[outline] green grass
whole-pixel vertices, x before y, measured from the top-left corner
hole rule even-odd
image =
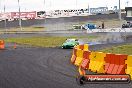
[[[94,39],[98,37],[96,36],[87,36],[77,37],[71,36],[73,37],[35,37],[21,38],[9,38],[4,40],[7,42],[13,42],[14,44],[14,42],[18,44],[22,44],[27,45],[41,47],[54,47],[61,46],[64,41],[68,38],[77,38],[78,39],[83,38]]]
[[[132,44],[125,44],[127,45],[123,45],[115,47],[104,49],[99,51],[102,51],[100,52],[110,53],[121,54],[125,54],[132,55]]]
[[[15,28],[5,29],[0,29],[0,34],[5,33],[5,32],[8,33],[16,33],[18,31],[24,32],[23,31],[26,32],[30,32],[39,31],[43,31],[47,29],[44,27],[39,27],[35,26],[37,27],[22,27],[22,30],[18,27],[19,28]]]
[[[21,38],[9,38],[4,40],[7,42],[11,42],[15,43],[14,42],[18,44],[22,44],[27,45],[39,47],[56,47],[61,46],[64,41],[68,38],[74,38],[83,39],[88,38],[90,40],[95,39],[99,36],[86,36],[78,37],[72,36],[70,37],[35,37]],[[99,50],[99,51],[107,53],[123,54],[125,54],[132,55],[132,44],[125,44],[127,45],[115,46],[117,47],[108,48],[101,50]]]

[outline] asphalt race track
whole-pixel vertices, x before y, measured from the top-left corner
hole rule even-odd
[[[70,59],[72,51],[72,49],[51,48],[50,48],[19,48],[15,49],[7,49],[3,51],[0,51],[0,88],[82,88],[80,87],[85,88],[132,88],[132,83],[128,84],[87,84],[83,86],[81,86],[77,85],[76,80],[75,78],[78,73],[77,72],[77,68],[71,64],[70,63]]]
[[[54,48],[48,48],[30,47],[26,47],[22,45],[20,45],[16,48],[18,49],[13,49],[11,44],[10,47],[7,43],[8,47],[6,45],[6,50],[0,50],[0,88],[82,88],[80,87],[85,88],[132,88],[132,82],[129,84],[87,84],[83,86],[81,86],[77,85],[76,81],[76,77],[78,73],[76,67],[70,63],[70,59],[72,54],[72,49],[62,49],[58,47]],[[24,37],[43,36],[56,36],[56,34],[27,34],[3,34],[5,35],[0,35],[0,38],[4,38],[2,39],[13,37],[11,38],[20,37]],[[130,39],[123,43],[117,44],[96,45],[90,46],[90,50],[96,50],[108,47],[119,45],[127,43],[132,43],[132,39],[130,37]],[[74,34],[62,34],[59,36],[69,36]],[[79,36],[81,35],[79,34],[75,34],[73,35]],[[91,74],[91,72],[88,72],[88,74]],[[99,34],[102,35],[102,34],[103,33]],[[88,34],[83,34],[86,35]],[[96,35],[98,34],[93,34]]]

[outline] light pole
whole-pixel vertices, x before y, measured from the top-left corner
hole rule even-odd
[[[45,6],[46,8],[45,4],[46,5],[45,3],[47,2],[44,0],[44,13],[45,11],[44,16],[44,20],[45,18],[44,23],[45,21],[44,26],[46,25],[46,11]]]
[[[45,2],[47,1],[44,0],[43,3],[43,8],[45,12]]]
[[[6,16],[5,13],[6,15],[5,10],[6,8],[4,3],[4,13],[5,17],[4,15],[5,25],[4,24],[6,30],[6,22],[7,24],[6,20]]]
[[[4,11],[4,26],[6,33],[7,31],[7,23],[6,16],[7,18],[6,11],[6,5],[5,7],[6,0],[4,0],[4,9],[3,7]]]
[[[88,3],[88,15],[90,15],[90,7]]]
[[[120,0],[119,1],[119,19],[121,22],[121,5]]]
[[[129,1],[127,0],[126,5],[128,8]]]
[[[2,12],[1,9],[1,4],[2,0],[0,0],[0,14]]]
[[[76,10],[77,8],[77,0],[76,1]]]
[[[75,6],[76,10],[75,8],[76,12],[77,10],[76,14],[78,14],[78,13],[77,4],[77,0],[76,1],[76,8]]]
[[[121,14],[121,4],[120,0],[119,1],[119,13],[118,11],[119,16],[120,26],[120,28],[122,28],[122,24],[121,19],[122,21]]]
[[[20,16],[21,13],[19,0],[18,0],[18,4],[19,10],[19,25],[21,31],[22,29],[21,18],[21,14]]]
[[[45,11],[44,15],[46,19],[46,14],[45,3],[47,1],[44,0],[44,13]]]

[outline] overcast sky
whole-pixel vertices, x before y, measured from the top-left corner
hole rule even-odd
[[[63,9],[68,9],[83,8],[87,8],[88,6],[89,3],[90,8],[101,7],[103,7],[108,6],[109,8],[109,9],[114,6],[118,6],[118,2],[119,0],[20,0],[21,11],[35,11],[48,10]],[[18,11],[18,5],[17,1],[19,0],[0,0],[0,11],[4,12],[3,11],[4,3],[6,7],[6,12],[17,11]],[[126,2],[129,1],[129,2],[128,6],[132,6],[132,0],[121,0],[121,8],[125,8],[125,6],[127,6]],[[45,3],[43,2],[45,1]]]

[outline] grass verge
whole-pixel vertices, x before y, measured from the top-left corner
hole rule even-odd
[[[22,27],[22,31],[18,26],[18,28],[14,28],[6,29],[0,29],[0,33],[2,34],[3,33],[10,33],[23,32],[30,32],[43,31],[47,29],[45,27],[41,27],[37,26],[39,27],[36,26],[34,27]]]
[[[111,53],[122,54],[132,55],[132,44],[125,44],[127,45],[123,45],[115,47],[105,49],[101,50],[99,50],[99,51],[107,53]]]
[[[96,36],[88,36],[76,37],[72,36],[70,37],[35,37],[21,38],[9,38],[4,40],[7,42],[9,42],[14,43],[14,42],[18,44],[22,44],[27,45],[41,47],[56,47],[61,46],[64,41],[68,38],[78,38],[76,39],[88,38],[90,41],[90,39],[94,39],[98,37]]]

